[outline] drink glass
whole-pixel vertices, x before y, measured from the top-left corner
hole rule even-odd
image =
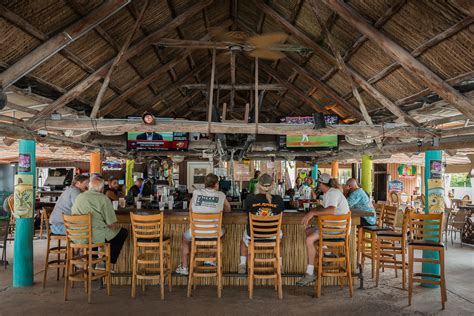
[[[119,198],[119,205],[121,208],[125,208],[126,204],[125,206],[126,202],[125,204],[125,198]]]
[[[137,201],[136,203],[137,209],[141,209],[142,205],[142,202],[141,201]]]
[[[160,211],[164,211],[165,205],[167,203],[163,202],[159,202],[159,209]]]
[[[188,207],[188,202],[187,201],[183,201],[183,208],[185,211]]]
[[[113,207],[113,208],[115,211],[118,210],[119,202],[120,201],[112,201]]]
[[[303,203],[303,207],[305,212],[308,212],[310,207],[310,203],[305,203],[307,202]]]

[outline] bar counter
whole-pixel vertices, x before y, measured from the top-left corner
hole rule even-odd
[[[301,212],[289,213],[284,212],[282,226],[283,234],[283,285],[294,285],[299,278],[304,274],[307,262],[305,240],[305,227],[300,223],[305,213]],[[246,275],[237,275],[240,253],[240,244],[245,226],[248,222],[248,216],[246,212],[241,210],[234,210],[223,215],[223,226],[226,231],[223,241],[223,268],[224,276],[223,280],[224,286],[241,286],[246,285]],[[161,211],[129,208],[116,210],[119,226],[126,228],[129,232],[129,237],[125,243],[117,263],[114,268],[117,276],[113,277],[113,284],[122,285],[130,284],[132,249],[130,212],[135,212],[139,214],[155,214]],[[170,210],[166,209],[164,217],[165,224],[164,235],[171,238],[172,256],[172,266],[174,271],[180,262],[181,244],[183,232],[189,227],[189,211],[180,209]],[[356,273],[356,227],[360,222],[360,217],[369,215],[372,213],[361,211],[353,211],[352,216],[352,224],[349,242],[352,271]],[[187,278],[177,275],[173,275],[173,285],[187,285]],[[323,285],[337,285],[337,278],[323,278]],[[258,280],[257,284],[274,284],[270,280]],[[214,280],[203,279],[201,284],[214,284]]]

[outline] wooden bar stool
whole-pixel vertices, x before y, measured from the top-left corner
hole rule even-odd
[[[398,207],[385,205],[383,209],[382,214],[381,226],[366,226],[362,227],[362,233],[359,229],[359,238],[361,265],[364,266],[365,262],[365,258],[369,258],[371,262],[371,277],[375,279],[376,258],[377,232],[381,231],[394,230],[395,222],[396,215]]]
[[[402,275],[402,288],[405,289],[406,277],[406,250],[408,218],[409,214],[412,210],[407,208],[403,217],[402,231],[386,230],[388,231],[379,231],[376,233],[377,237],[376,257],[377,261],[376,274],[376,286],[378,286],[380,268],[385,269],[385,268],[394,269],[397,277],[397,271],[401,269]],[[397,259],[397,255],[401,255],[401,261]]]
[[[88,295],[88,303],[91,303],[92,281],[104,277],[107,285],[107,293],[110,297],[111,292],[110,259],[110,244],[105,242],[97,243],[92,243],[92,214],[85,215],[63,215],[64,223],[66,231],[67,241],[67,251],[66,274],[64,290],[64,299],[68,300],[69,281],[74,285],[74,282],[84,282],[85,290]],[[105,264],[105,270],[96,269],[96,265],[100,263]]]
[[[190,228],[192,237],[191,248],[187,297],[191,296],[193,282],[196,277],[202,278],[217,277],[217,295],[220,299],[222,290],[222,245],[220,236],[222,227],[222,212],[210,214],[196,213],[190,212]],[[209,266],[201,264],[205,262],[213,262],[216,264]]]
[[[163,236],[164,220],[164,212],[157,215],[138,215],[130,212],[133,238],[132,279],[132,284],[131,297],[136,298],[136,288],[137,280],[141,280],[144,289],[146,280],[160,280],[161,296],[162,301],[164,298],[164,294],[165,274],[167,278],[169,290],[171,293],[171,246],[170,239]]]
[[[47,273],[50,268],[57,268],[57,280],[59,280],[60,270],[62,269],[63,276],[64,276],[66,265],[67,245],[67,237],[64,235],[59,235],[55,234],[50,231],[49,222],[49,215],[46,211],[42,212],[42,218],[44,215],[44,221],[47,241],[47,245],[43,278],[43,288],[45,288],[47,279]],[[56,259],[50,261],[50,255],[57,255]],[[51,247],[51,242],[53,242],[56,241],[56,245]],[[64,244],[61,243],[64,242]]]
[[[372,235],[371,231],[377,229],[382,228],[382,218],[385,205],[385,204],[378,203],[375,205],[376,221],[376,225],[370,227],[365,230],[369,230],[366,232],[364,232],[364,226],[358,226],[357,243],[357,255],[356,253],[357,259],[357,266],[361,265],[362,259],[362,246],[364,238],[366,243],[371,243],[372,241]],[[365,233],[366,233],[370,234],[370,238],[365,238]],[[372,254],[368,254],[369,257]]]
[[[48,233],[46,225],[46,224],[49,219],[50,216],[53,211],[53,208],[51,207],[43,207],[40,211],[40,224],[39,239],[42,239],[43,237],[43,227],[45,227],[46,233],[47,235]]]
[[[338,277],[340,286],[342,289],[344,277],[348,278],[348,282],[350,297],[352,298],[353,294],[351,266],[349,250],[349,236],[351,221],[351,212],[343,215],[326,215],[318,217],[319,235],[319,239],[316,243],[316,248],[317,252],[315,260],[315,265],[317,268],[317,282],[315,282],[315,287],[316,297],[319,298],[321,294],[322,277]],[[325,257],[323,253],[326,251],[333,253],[335,257]],[[323,262],[328,264],[323,266]]]
[[[283,213],[273,216],[259,216],[249,213],[250,231],[250,238],[248,252],[249,269],[248,278],[248,284],[249,298],[253,299],[254,279],[274,279],[275,285],[275,290],[277,290],[279,299],[283,299],[280,258],[281,256],[280,250],[281,238],[281,225]]]
[[[408,305],[411,305],[413,289],[413,282],[440,285],[442,309],[444,309],[447,298],[445,276],[444,253],[444,246],[442,240],[443,214],[420,214],[410,213],[409,218],[410,240],[408,244],[409,264],[408,293]],[[436,264],[440,264],[440,274],[418,273],[413,273],[413,265],[415,262]],[[431,258],[415,258],[414,254],[415,250],[425,250],[434,251],[439,253],[439,260]]]

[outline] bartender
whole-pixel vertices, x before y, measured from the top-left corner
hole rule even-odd
[[[134,202],[134,198],[136,197],[140,194],[142,185],[143,183],[143,178],[137,178],[134,183],[134,184],[129,190],[127,194],[126,200],[128,204],[133,204]]]
[[[120,186],[118,182],[118,179],[112,177],[109,179],[108,188],[106,192],[106,196],[112,201],[117,201],[120,199],[119,198],[123,197],[123,193],[120,189]]]
[[[301,178],[298,177],[295,182],[295,186],[294,188],[295,194],[298,194],[298,196],[302,196],[304,188],[303,182]]]

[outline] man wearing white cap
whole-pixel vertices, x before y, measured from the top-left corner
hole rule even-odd
[[[318,180],[319,190],[324,193],[323,197],[322,206],[312,210],[304,216],[302,222],[307,227],[313,217],[324,215],[340,215],[347,214],[350,210],[348,203],[342,192],[336,179],[331,177],[329,174],[321,174]],[[314,269],[314,262],[316,251],[314,243],[319,240],[319,230],[315,227],[311,227],[306,230],[307,237],[306,238],[307,258],[308,262],[305,275],[301,280],[297,282],[297,285],[304,286],[314,281],[315,280]]]

